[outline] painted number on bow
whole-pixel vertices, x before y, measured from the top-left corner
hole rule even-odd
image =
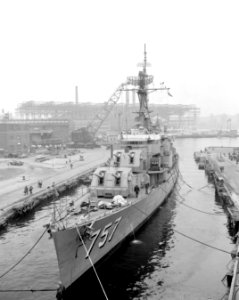
[[[87,254],[85,258],[88,258],[91,251],[94,245],[96,240],[99,235],[101,230],[99,228],[98,230],[92,233],[91,236],[92,242],[87,252]]]
[[[109,229],[112,225],[112,222],[108,224],[105,226],[101,235],[101,238],[103,238],[103,241],[99,242],[99,247],[102,248],[104,246],[108,236],[108,234],[109,236],[108,240],[109,243],[112,239],[116,229],[119,223],[122,218],[123,217],[121,217],[117,218],[114,222],[114,225],[112,230],[110,234],[110,236],[109,233],[108,227]]]
[[[108,241],[110,242],[113,237],[115,231],[118,226],[119,223],[122,218],[123,217],[120,217],[116,219],[114,223],[115,224],[113,229],[109,237]]]
[[[108,237],[108,241],[109,243],[112,239],[120,221],[122,218],[123,217],[119,217],[113,222],[108,223],[103,229],[104,230],[98,229],[98,230],[91,233],[91,239],[92,241],[90,246],[87,252],[87,254],[85,258],[88,258],[90,253],[92,250],[95,244],[97,239],[99,236],[100,235],[100,239],[102,239],[98,244],[99,248],[102,248],[105,244]],[[110,228],[112,228],[111,232],[110,229]],[[101,235],[99,234],[101,233]]]
[[[104,227],[104,228],[102,232],[101,237],[103,240],[98,244],[100,248],[103,247],[107,239],[109,233],[108,228],[110,228],[112,226],[112,222],[108,224]]]

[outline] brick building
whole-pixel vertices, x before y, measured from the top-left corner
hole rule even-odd
[[[17,153],[17,154],[29,152],[32,146],[43,145],[43,146],[50,145],[61,145],[69,142],[70,130],[70,124],[69,120],[56,120],[52,119],[46,120],[30,120],[10,119],[8,120],[4,119],[0,121],[0,148],[9,153]]]

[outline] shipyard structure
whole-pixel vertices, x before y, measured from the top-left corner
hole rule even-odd
[[[67,102],[63,103],[49,102],[39,102],[29,101],[19,105],[17,112],[18,118],[27,120],[32,119],[65,119],[73,121],[72,126],[76,129],[86,126],[95,119],[96,116],[101,113],[106,103],[81,103]],[[200,109],[194,105],[185,105],[179,104],[175,105],[163,104],[150,104],[151,116],[154,121],[163,124],[167,124],[168,127],[173,128],[195,128],[197,123],[197,119],[200,113]],[[137,109],[134,100],[131,104],[126,101],[125,103],[118,103],[114,105],[110,114],[101,126],[99,132],[119,132],[132,127],[134,121],[135,113]]]
[[[16,111],[16,119],[4,114],[0,119],[0,152],[11,153],[24,153],[32,151],[36,147],[44,146],[45,147],[54,147],[66,145],[72,141],[72,132],[80,128],[92,126],[95,122],[98,116],[103,116],[96,125],[97,129],[97,135],[105,137],[109,143],[121,132],[127,130],[133,126],[136,108],[135,101],[130,104],[128,100],[124,103],[114,103],[110,106],[105,103],[77,103],[79,101],[58,103],[54,102],[43,102],[27,101],[19,105]],[[152,121],[161,128],[165,126],[172,128],[192,128],[196,127],[199,110],[195,105],[185,105],[151,104],[150,107]],[[106,111],[104,116],[104,110]]]

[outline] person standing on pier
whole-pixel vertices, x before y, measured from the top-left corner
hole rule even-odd
[[[42,186],[42,181],[40,179],[38,182],[38,187],[41,188]]]
[[[138,185],[136,185],[134,189],[136,196],[137,199],[138,197],[139,191],[140,189]]]
[[[29,189],[30,194],[32,194],[33,188],[34,187],[30,186]]]
[[[28,195],[28,187],[26,185],[24,189],[24,194],[27,195]]]

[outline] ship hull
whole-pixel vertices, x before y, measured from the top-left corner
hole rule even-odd
[[[124,240],[142,226],[151,216],[157,209],[164,202],[171,192],[177,180],[178,174],[177,163],[168,175],[168,179],[157,187],[153,189],[141,199],[135,203],[125,207],[120,210],[113,212],[100,219],[96,220],[93,224],[90,238],[84,238],[79,235],[76,228],[67,229],[59,231],[53,232],[53,237],[57,255],[61,281],[65,288],[67,288],[83,275],[88,270],[92,267],[92,264],[96,265],[99,261],[103,259]],[[79,225],[78,230],[81,229]]]

